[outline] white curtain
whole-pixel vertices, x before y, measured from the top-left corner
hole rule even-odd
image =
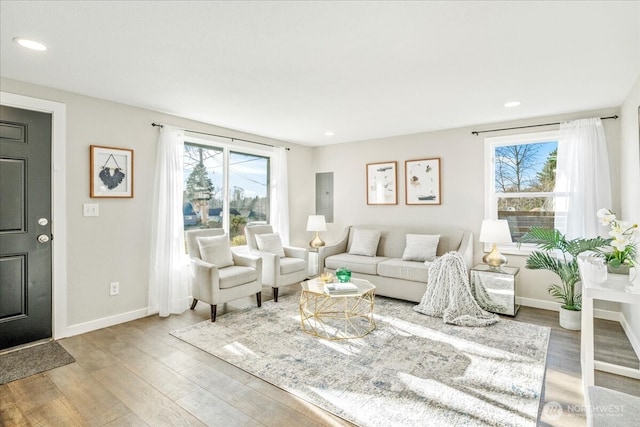
[[[570,239],[582,237],[589,238],[599,235],[600,229],[596,214],[597,210],[601,208],[609,208],[611,204],[611,193],[610,174],[606,141],[603,126],[600,118],[590,118],[561,123],[558,148],[555,191],[561,194],[556,199],[556,211],[555,228],[562,232]]]
[[[188,308],[189,287],[185,252],[182,205],[183,201],[183,130],[166,126],[161,128],[157,151],[154,196],[151,212],[152,223],[150,257],[149,302],[149,314],[158,313],[162,317],[183,312]]]
[[[270,222],[274,230],[278,232],[284,245],[288,245],[290,241],[289,228],[288,180],[287,153],[286,148],[281,147],[277,147],[271,162],[271,192],[270,215]]]

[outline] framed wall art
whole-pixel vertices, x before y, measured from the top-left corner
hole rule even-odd
[[[372,163],[366,165],[367,205],[393,205],[397,204],[397,161],[391,161],[393,162]]]
[[[432,158],[428,159],[410,160],[405,161],[405,192],[407,205],[437,205],[441,204],[440,158]]]
[[[133,198],[133,158],[134,154],[133,150],[120,148],[99,146],[90,145],[90,198]]]

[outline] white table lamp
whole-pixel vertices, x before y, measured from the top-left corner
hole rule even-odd
[[[507,258],[497,250],[497,243],[512,243],[512,240],[507,220],[483,220],[479,240],[480,242],[493,244],[492,250],[483,257],[483,262],[492,267],[498,269],[507,263]]]
[[[325,242],[321,240],[318,233],[321,231],[326,231],[326,224],[324,215],[309,215],[306,230],[309,231],[315,231],[315,235],[314,239],[309,242],[311,248],[317,248],[325,245]]]

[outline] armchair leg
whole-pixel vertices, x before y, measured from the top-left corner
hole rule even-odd
[[[273,290],[274,302],[277,302],[278,300],[278,288],[274,287],[272,287]]]
[[[215,322],[216,318],[216,313],[217,305],[211,305],[211,322]]]
[[[198,302],[199,301],[195,298],[193,298],[192,305],[191,303],[190,309],[193,310],[195,309],[196,305]]]
[[[257,306],[260,307],[261,307],[261,292],[257,292],[259,293],[256,293]]]

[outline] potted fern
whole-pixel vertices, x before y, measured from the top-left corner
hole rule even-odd
[[[562,304],[560,311],[559,322],[561,327],[574,330],[580,330],[581,304],[581,293],[574,288],[580,278],[577,260],[579,254],[588,251],[596,252],[600,248],[609,244],[610,240],[599,237],[588,239],[581,238],[569,240],[558,230],[534,226],[520,238],[518,243],[535,243],[539,249],[530,254],[526,262],[526,269],[541,269],[553,272],[560,278],[561,284],[552,284],[547,288],[550,295],[561,300]]]

